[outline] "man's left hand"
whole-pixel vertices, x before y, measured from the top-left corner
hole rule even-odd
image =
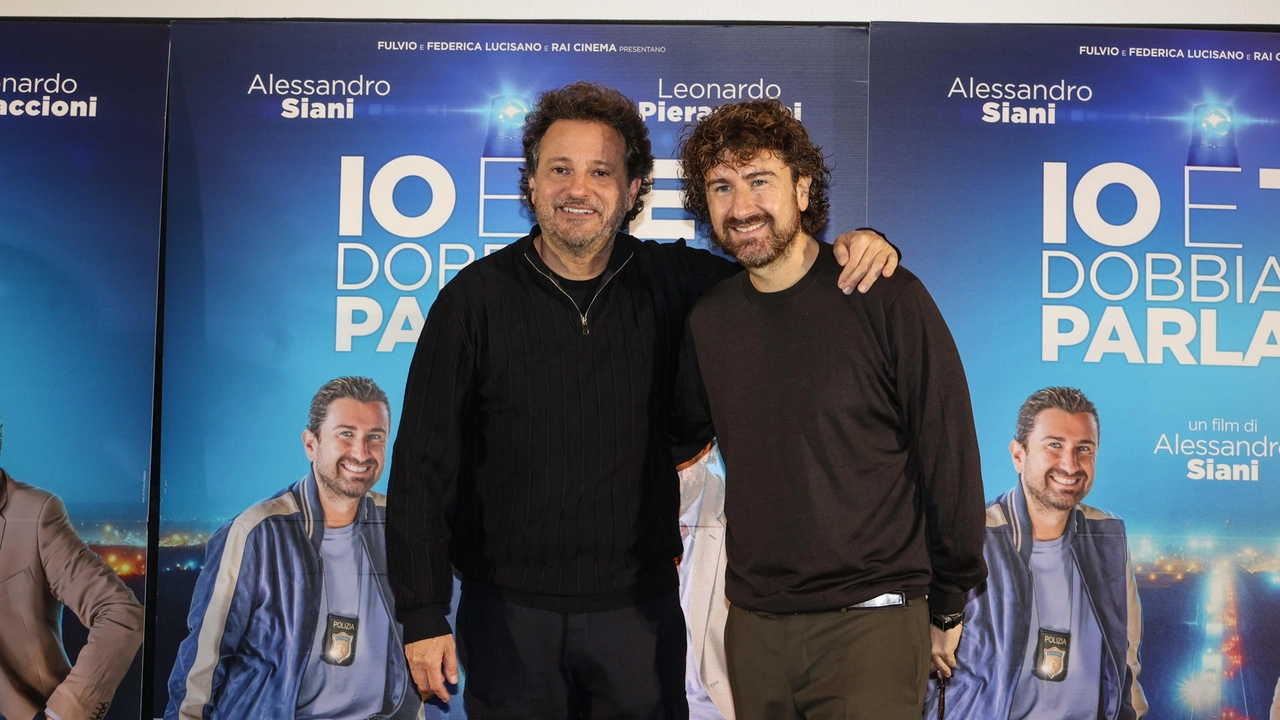
[[[930,624],[930,632],[932,649],[931,654],[932,667],[942,678],[951,678],[952,670],[957,666],[956,653],[964,624],[960,624],[949,630],[943,631]]]
[[[898,265],[899,256],[896,250],[875,230],[863,229],[841,234],[834,242],[834,253],[838,263],[844,268],[838,281],[839,288],[846,294],[852,293],[855,286],[862,293],[867,292],[881,276],[890,277]]]

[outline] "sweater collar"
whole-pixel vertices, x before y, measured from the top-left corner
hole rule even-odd
[[[625,233],[618,232],[615,236],[612,250],[604,272],[599,277],[609,276],[618,270],[634,252],[639,240]],[[542,234],[539,226],[535,224],[528,234],[515,243],[517,252],[526,256],[534,268],[545,274],[555,275],[542,258],[534,243],[534,239]]]
[[[818,254],[810,268],[791,286],[782,290],[771,292],[761,291],[755,287],[751,280],[749,272],[740,272],[739,277],[743,292],[749,302],[759,306],[772,306],[786,301],[803,293],[811,287],[821,273],[822,267],[829,264],[836,264],[832,246],[818,239]]]

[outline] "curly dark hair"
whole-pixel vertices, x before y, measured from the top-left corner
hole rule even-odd
[[[522,200],[530,210],[534,209],[529,187],[529,177],[537,169],[542,140],[550,126],[557,120],[574,120],[596,122],[612,127],[622,135],[625,143],[625,162],[628,182],[638,178],[642,180],[635,202],[623,221],[628,223],[640,213],[644,205],[642,198],[651,190],[654,161],[647,127],[633,103],[625,96],[616,90],[601,84],[580,81],[563,87],[547,91],[540,95],[533,110],[526,115],[523,139],[526,166],[521,169],[520,189]]]
[[[680,160],[683,177],[683,205],[704,227],[710,224],[704,179],[708,172],[726,160],[731,164],[746,164],[763,152],[771,151],[791,169],[793,183],[801,177],[811,177],[808,208],[801,213],[801,226],[808,235],[815,236],[827,225],[829,210],[827,194],[830,172],[820,147],[814,144],[803,126],[779,100],[773,99],[722,105],[703,118],[696,126],[684,132],[680,145]]]

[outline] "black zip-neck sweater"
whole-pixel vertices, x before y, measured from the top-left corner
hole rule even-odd
[[[450,633],[444,610],[451,592],[451,561],[467,581],[491,585],[510,603],[562,612],[584,612],[625,607],[677,589],[673,560],[682,549],[678,528],[678,486],[669,428],[680,342],[687,313],[705,290],[738,271],[736,265],[705,251],[618,235],[601,283],[585,307],[578,307],[558,284],[534,247],[532,234],[464,269],[443,288],[429,312],[412,361],[389,477],[387,524],[388,573],[407,642]],[[710,438],[677,438],[698,446]]]

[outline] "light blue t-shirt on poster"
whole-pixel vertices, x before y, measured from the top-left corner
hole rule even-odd
[[[1062,537],[1052,541],[1034,542],[1031,559],[1031,567],[1034,584],[1034,597],[1028,632],[1028,643],[1009,715],[1011,720],[1096,720],[1100,694],[1102,653],[1102,633],[1083,584],[1079,570]],[[1060,632],[1070,632],[1070,649],[1065,680],[1058,682],[1039,679],[1032,673],[1040,628]]]
[[[322,592],[316,635],[299,690],[296,720],[340,720],[349,718],[362,720],[383,710],[387,685],[388,660],[391,637],[391,621],[361,539],[358,522],[342,528],[326,528],[322,546],[324,582],[320,584]],[[328,664],[322,656],[329,614],[359,618],[354,661],[349,667]]]

